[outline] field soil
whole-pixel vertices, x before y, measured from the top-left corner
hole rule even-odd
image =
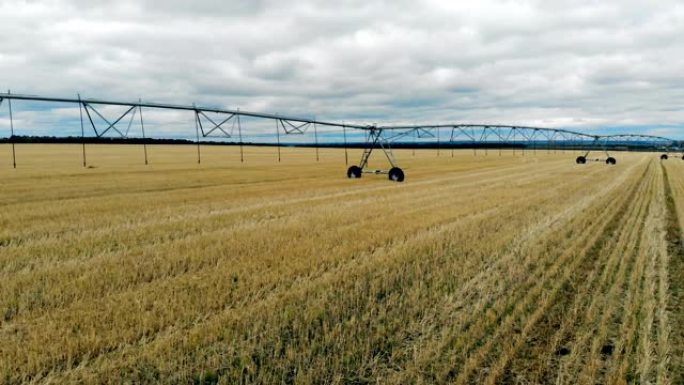
[[[280,163],[276,148],[244,148],[242,163],[238,147],[202,147],[199,165],[196,146],[147,146],[149,165],[145,165],[142,146],[87,145],[87,167],[83,167],[80,145],[16,145],[17,169],[12,168],[10,146],[0,148],[0,384],[32,383],[329,384],[684,384],[684,162],[677,156],[661,162],[657,153],[614,153],[615,167],[599,162],[577,165],[572,151],[401,150],[395,154],[406,174],[405,183],[390,183],[385,175],[366,175],[357,180],[347,179],[344,149],[312,149],[282,148]],[[372,157],[371,168],[386,167],[380,152]],[[349,165],[357,163],[361,151],[349,150]]]

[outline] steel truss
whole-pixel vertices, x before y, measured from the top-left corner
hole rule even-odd
[[[633,134],[597,135],[571,130],[525,126],[480,124],[404,125],[374,125],[352,124],[237,110],[197,106],[141,102],[126,102],[96,99],[62,98],[13,94],[9,92],[0,94],[0,106],[6,100],[8,104],[13,167],[17,168],[14,141],[14,125],[11,100],[64,103],[73,103],[79,105],[82,139],[86,138],[84,118],[98,139],[111,133],[121,138],[129,138],[133,126],[138,120],[143,140],[145,164],[148,164],[143,113],[143,109],[161,109],[194,112],[198,163],[201,161],[200,138],[237,138],[240,146],[241,161],[244,161],[242,117],[274,120],[279,162],[281,158],[280,149],[280,135],[303,135],[313,127],[317,161],[318,157],[318,136],[317,125],[341,128],[343,133],[346,163],[348,163],[347,129],[360,130],[366,133],[360,162],[348,168],[347,173],[348,178],[359,178],[365,173],[388,175],[390,181],[404,181],[404,172],[399,166],[392,152],[393,145],[412,139],[415,145],[417,140],[426,141],[436,140],[438,157],[441,148],[446,147],[453,149],[456,145],[465,143],[472,147],[476,155],[478,148],[498,148],[500,154],[502,148],[519,149],[524,153],[525,149],[568,150],[584,151],[576,160],[579,165],[591,161],[604,161],[608,164],[616,164],[616,159],[610,156],[609,149],[652,150],[659,149],[665,151],[661,159],[667,159],[667,152],[675,150],[681,151],[682,143],[665,137]],[[371,154],[377,149],[382,151],[390,166],[388,170],[379,169],[369,170],[368,165]],[[123,106],[123,112],[108,118],[100,107]],[[588,159],[591,151],[598,151],[604,154],[605,158]],[[445,130],[450,133],[447,141],[443,141],[439,133]],[[83,142],[83,165],[86,166],[85,140]]]

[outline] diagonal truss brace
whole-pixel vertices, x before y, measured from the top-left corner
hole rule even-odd
[[[359,166],[362,170],[366,168],[371,154],[376,147],[380,147],[385,155],[392,168],[397,167],[397,164],[392,152],[389,140],[382,137],[383,129],[373,128],[369,128],[368,134],[366,142]]]
[[[383,137],[382,140],[386,143],[390,143],[402,138],[407,137],[412,134],[414,135],[414,138],[422,138],[420,139],[429,138],[435,138],[437,136],[428,129],[417,127],[419,128],[410,129],[393,135],[388,137]]]
[[[600,147],[600,151],[604,152],[607,158],[611,156],[608,152],[607,147],[608,138],[606,137],[595,136],[589,145],[591,149],[587,149],[587,150],[583,156],[586,158],[592,152],[591,148],[594,147],[592,148]]]
[[[132,124],[139,107],[134,105],[129,106],[129,108],[115,120],[111,122],[106,118],[95,108],[87,102],[82,102],[89,121],[95,133],[98,138],[102,137],[111,130],[115,131],[119,134],[121,138],[127,138]],[[103,131],[99,132],[92,116],[91,111],[93,112],[108,125]],[[119,130],[116,125],[129,114],[131,114],[127,129],[125,133]]]
[[[312,122],[293,123],[292,121],[285,119],[279,118],[277,120],[278,124],[283,130],[285,134],[304,134],[310,126],[311,126]]]
[[[419,138],[435,138],[436,136],[432,131],[422,128],[417,128],[416,131],[416,137]]]
[[[458,131],[473,142],[477,142],[477,138],[474,127],[469,131],[464,127],[458,126],[454,126],[451,131],[450,140],[452,143],[457,136]]]
[[[238,115],[234,113],[227,114],[229,115],[219,123],[218,123],[208,116],[206,114],[203,110],[195,110],[196,119],[202,135],[204,138],[212,136],[215,137],[219,137],[232,138],[234,129],[236,124],[239,124],[239,119],[234,119]],[[203,123],[201,117],[202,117],[211,123],[212,127],[206,131]],[[233,127],[229,132],[222,126],[232,120]],[[219,135],[213,135],[216,131]]]

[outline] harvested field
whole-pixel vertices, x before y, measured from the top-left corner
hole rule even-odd
[[[0,177],[0,383],[121,383],[446,384],[684,384],[684,161],[678,158],[660,162],[658,153],[615,153],[618,165],[574,164],[576,153],[557,151],[476,151],[398,151],[397,156],[408,175],[405,183],[391,183],[383,176],[365,176],[359,180],[346,180],[343,150],[322,149],[317,163],[314,149],[282,148],[282,163],[277,162],[276,148],[246,148],[242,165],[238,147],[202,147],[202,164],[197,164],[194,146],[148,146],[151,165],[144,166],[141,146],[89,145],[87,169],[80,166],[80,145],[17,145],[18,170],[11,169],[9,147],[0,145],[0,154],[7,154]],[[357,161],[360,151],[350,151],[350,161]]]

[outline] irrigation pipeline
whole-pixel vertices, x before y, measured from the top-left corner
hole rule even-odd
[[[347,129],[363,131],[365,139],[361,146],[364,150],[360,162],[347,170],[348,178],[360,178],[363,173],[388,174],[390,180],[404,181],[404,173],[399,167],[392,153],[392,146],[406,146],[406,140],[414,142],[419,138],[424,143],[436,143],[438,157],[440,148],[453,148],[457,146],[477,148],[523,148],[527,147],[538,148],[586,151],[575,160],[579,164],[587,163],[589,152],[599,150],[605,153],[607,164],[615,164],[615,159],[608,154],[609,149],[681,151],[683,142],[660,136],[627,133],[623,134],[601,135],[566,129],[498,124],[460,124],[384,125],[337,122],[241,110],[192,105],[171,104],[137,101],[131,102],[85,98],[62,98],[8,93],[0,93],[0,105],[5,99],[8,103],[13,164],[16,169],[15,142],[15,129],[12,111],[12,100],[49,103],[76,104],[79,110],[83,148],[83,164],[86,165],[85,142],[86,136],[84,126],[88,124],[98,139],[107,134],[128,140],[135,117],[139,114],[139,123],[144,143],[145,135],[145,125],[143,119],[143,108],[194,112],[195,140],[197,147],[197,162],[201,164],[200,138],[217,137],[233,141],[238,138],[241,151],[241,161],[245,161],[242,150],[243,137],[251,133],[244,130],[240,117],[247,117],[274,121],[278,152],[278,162],[280,159],[281,135],[303,135],[310,127],[314,133],[315,147],[325,144],[319,142],[318,127],[336,127],[342,131],[345,162],[349,163],[347,150],[352,144],[348,142]],[[391,168],[387,170],[370,170],[366,167],[370,156],[375,148],[384,153]],[[109,106],[124,107],[122,112],[108,118],[103,108]],[[143,143],[146,164],[148,163],[146,147]],[[451,132],[446,140],[443,131]]]
[[[554,128],[499,124],[433,124],[411,125],[388,125],[345,123],[240,110],[193,105],[173,104],[137,101],[132,102],[98,99],[82,98],[68,98],[18,94],[8,93],[0,93],[0,103],[4,100],[16,100],[55,103],[69,103],[76,104],[87,109],[95,105],[104,106],[124,106],[130,109],[119,118],[122,118],[135,109],[148,108],[195,112],[196,114],[209,113],[225,114],[234,117],[239,116],[274,120],[278,122],[285,134],[301,133],[301,127],[296,124],[328,126],[370,131],[389,132],[396,132],[387,138],[391,140],[402,138],[415,133],[418,138],[433,138],[437,135],[430,131],[436,131],[438,136],[441,129],[452,129],[452,139],[457,132],[475,142],[484,142],[493,137],[501,141],[510,142],[516,131],[521,135],[522,140],[531,141],[539,140],[552,142],[557,141],[579,140],[586,141],[610,141],[621,140],[626,142],[638,140],[656,142],[670,146],[679,145],[678,141],[666,137],[641,134],[617,134],[605,135],[591,134],[574,130]],[[221,123],[215,124],[214,129],[221,128]],[[116,125],[121,119],[117,119],[112,125]]]

